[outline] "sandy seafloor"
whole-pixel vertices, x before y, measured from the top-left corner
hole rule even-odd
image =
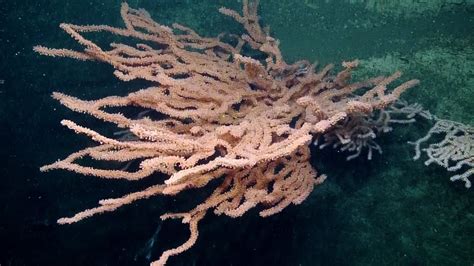
[[[93,143],[83,136],[78,136],[58,124],[63,117],[110,134],[113,129],[97,120],[69,111],[49,97],[54,90],[86,99],[125,94],[138,89],[140,84],[126,84],[113,77],[111,68],[103,64],[45,57],[33,53],[32,46],[39,44],[60,48],[80,48],[58,27],[59,23],[122,25],[119,14],[120,1],[8,0],[0,3],[0,191],[0,265],[146,265],[163,251],[184,241],[188,235],[187,227],[176,221],[161,222],[159,216],[169,210],[186,210],[210,192],[206,189],[176,198],[155,197],[73,225],[58,226],[55,219],[95,206],[99,199],[122,195],[156,182],[158,178],[136,183],[103,180],[60,171],[41,173],[39,167]],[[435,165],[427,167],[421,161],[412,161],[414,150],[407,142],[422,137],[431,125],[421,119],[418,123],[396,128],[378,140],[384,152],[368,162],[364,156],[346,163],[346,154],[328,150],[312,149],[312,163],[329,178],[301,205],[288,207],[283,213],[262,219],[254,209],[238,219],[208,215],[200,224],[200,236],[194,248],[168,261],[172,265],[474,265],[474,188],[467,190],[462,182],[449,182],[450,173]],[[420,103],[439,117],[474,125],[474,4],[471,0],[431,1],[381,1],[376,6],[372,1],[262,0],[260,12],[264,25],[270,25],[273,36],[280,39],[283,54],[288,61],[307,59],[323,64],[358,58],[363,63],[355,78],[361,78],[403,70],[405,79],[418,78],[422,83],[403,96],[404,100]],[[169,25],[174,21],[189,26],[201,34],[212,36],[224,31],[242,33],[242,27],[218,13],[216,8],[224,6],[240,9],[238,1],[210,0],[201,1],[135,0],[128,3],[133,7],[145,7],[158,22]]]

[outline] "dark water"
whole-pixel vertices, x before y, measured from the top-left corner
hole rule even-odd
[[[34,45],[43,44],[52,47],[78,48],[77,44],[58,28],[59,23],[122,25],[119,16],[120,1],[51,1],[0,1],[0,160],[0,265],[145,265],[158,258],[162,251],[183,242],[188,234],[186,227],[175,221],[160,222],[159,216],[169,210],[185,210],[208,191],[202,191],[179,198],[154,198],[69,226],[55,225],[56,219],[96,205],[99,199],[121,195],[147,186],[152,180],[136,184],[101,180],[60,171],[40,174],[39,167],[93,143],[83,136],[77,136],[60,126],[59,120],[67,118],[92,128],[111,132],[107,125],[68,110],[50,98],[51,91],[59,91],[85,99],[124,94],[136,88],[115,80],[110,67],[95,63],[42,57],[31,52]],[[466,190],[462,182],[450,183],[448,172],[437,166],[425,167],[421,161],[412,162],[413,150],[406,142],[423,136],[430,125],[419,123],[399,128],[378,140],[385,152],[369,162],[363,158],[347,163],[344,154],[313,150],[314,164],[329,177],[302,205],[289,207],[282,213],[262,220],[254,210],[238,219],[208,215],[201,223],[199,240],[193,248],[169,261],[169,265],[474,265],[474,189]],[[289,61],[305,58],[326,63],[358,58],[364,63],[358,77],[403,70],[406,78],[419,78],[422,84],[405,95],[403,99],[420,103],[440,117],[474,125],[474,4],[471,0],[419,2],[415,1],[381,1],[375,8],[367,1],[299,1],[262,1],[260,12],[264,24],[271,26],[273,36],[280,39],[285,58]],[[158,22],[169,25],[174,21],[189,26],[204,35],[212,36],[224,31],[241,32],[239,25],[217,13],[217,7],[224,6],[239,9],[239,1],[207,0],[203,1],[135,0],[128,3],[133,7],[145,7]]]

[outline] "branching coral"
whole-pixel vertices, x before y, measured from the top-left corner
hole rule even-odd
[[[436,123],[425,136],[412,143],[415,147],[416,155],[415,153],[414,159],[416,160],[420,158],[423,150],[429,158],[425,161],[425,165],[429,165],[433,163],[437,164],[452,172],[459,171],[463,171],[465,172],[453,176],[449,179],[452,181],[460,180],[465,182],[465,188],[471,188],[471,182],[468,178],[474,174],[474,128],[464,124],[450,120],[436,119]],[[440,142],[429,144],[427,148],[421,149],[421,145],[426,142],[435,135],[445,136]]]
[[[188,212],[163,214],[162,219],[177,218],[188,224],[191,232],[189,239],[179,247],[165,251],[155,265],[165,264],[169,257],[183,252],[196,242],[198,235],[198,223],[208,211],[233,217],[241,216],[250,209],[261,206],[260,216],[265,217],[279,212],[291,204],[300,204],[325,177],[315,171],[309,163],[310,153],[308,145],[314,137],[326,133],[349,116],[357,114],[369,114],[378,109],[383,109],[398,99],[401,93],[417,84],[417,80],[408,81],[387,92],[387,86],[400,77],[399,71],[388,77],[378,77],[362,82],[350,83],[351,71],[358,65],[357,61],[343,63],[344,69],[336,75],[331,74],[332,64],[316,71],[316,65],[303,61],[290,64],[284,61],[279,48],[279,41],[270,36],[268,28],[261,28],[257,14],[258,1],[244,1],[242,14],[226,8],[218,10],[242,24],[246,31],[244,35],[220,35],[216,38],[205,38],[183,25],[173,24],[171,28],[156,23],[146,11],[133,9],[126,4],[122,5],[121,14],[125,27],[120,28],[103,25],[82,26],[62,23],[60,27],[85,48],[81,51],[36,46],[33,50],[44,55],[103,62],[114,66],[114,75],[122,81],[145,80],[155,85],[122,97],[113,96],[91,101],[86,101],[57,92],[52,96],[68,108],[115,124],[135,136],[115,139],[105,136],[68,120],[60,122],[65,126],[96,141],[99,145],[76,152],[64,159],[43,167],[42,171],[61,169],[108,179],[139,180],[155,173],[164,173],[170,177],[164,182],[119,198],[100,200],[99,206],[57,221],[62,224],[74,223],[99,213],[109,212],[138,200],[161,194],[174,195],[190,189],[203,187],[213,180],[221,181],[207,199]],[[100,160],[125,162],[140,161],[138,171],[101,169],[79,164],[80,159],[85,157]],[[91,32],[105,32],[132,39],[136,42],[135,46],[113,42],[108,49],[104,49],[84,36]],[[129,106],[161,113],[161,119],[144,116],[132,119],[118,112],[111,112],[109,107],[124,107]],[[246,55],[243,50],[253,50],[265,58],[261,61]]]

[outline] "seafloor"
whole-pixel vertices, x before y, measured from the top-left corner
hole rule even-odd
[[[121,25],[119,13],[120,1],[8,0],[0,3],[0,197],[0,265],[146,265],[163,251],[184,241],[188,233],[186,227],[176,221],[162,222],[158,216],[171,209],[185,210],[209,191],[201,191],[175,199],[157,197],[69,226],[55,225],[56,219],[96,205],[98,199],[121,195],[155,182],[149,179],[139,183],[99,180],[61,171],[40,174],[39,167],[93,143],[85,137],[75,135],[58,124],[62,118],[72,119],[81,124],[110,133],[114,130],[94,119],[69,111],[50,98],[51,91],[59,91],[86,99],[122,94],[139,88],[139,84],[124,84],[113,77],[111,67],[102,64],[44,57],[33,53],[32,46],[39,44],[55,47],[79,48],[77,44],[58,28],[59,23]],[[474,265],[474,188],[467,190],[462,182],[449,182],[450,173],[435,165],[427,167],[421,161],[413,161],[414,149],[406,142],[422,137],[431,125],[422,119],[418,123],[400,127],[379,139],[384,152],[369,162],[363,157],[350,162],[345,161],[346,155],[339,152],[313,149],[313,164],[329,177],[302,205],[290,207],[280,214],[262,220],[255,210],[238,219],[208,215],[201,223],[199,240],[191,250],[170,259],[169,265]],[[403,100],[420,103],[439,117],[474,125],[474,3],[470,0],[404,1],[334,0],[271,0],[261,2],[262,23],[271,26],[273,36],[281,40],[281,47],[286,59],[292,61],[305,58],[322,64],[357,58],[363,62],[356,76],[360,78],[402,70],[406,79],[418,78],[422,84],[405,94]],[[161,24],[182,23],[205,35],[215,35],[223,31],[242,32],[241,26],[216,11],[220,5],[239,9],[240,1],[208,0],[136,0],[128,2],[131,6],[146,8]],[[96,36],[99,42],[106,43],[115,39]]]

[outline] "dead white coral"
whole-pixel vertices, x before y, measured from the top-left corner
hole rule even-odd
[[[407,124],[415,122],[417,116],[430,120],[434,117],[418,103],[410,104],[402,100],[397,100],[387,108],[375,113],[368,115],[361,113],[355,113],[348,117],[343,121],[335,126],[329,131],[322,136],[322,141],[320,137],[313,143],[321,149],[330,146],[344,152],[352,153],[345,158],[349,161],[358,157],[367,149],[367,159],[371,160],[375,151],[382,155],[382,149],[375,139],[385,133],[392,131],[392,124]]]

